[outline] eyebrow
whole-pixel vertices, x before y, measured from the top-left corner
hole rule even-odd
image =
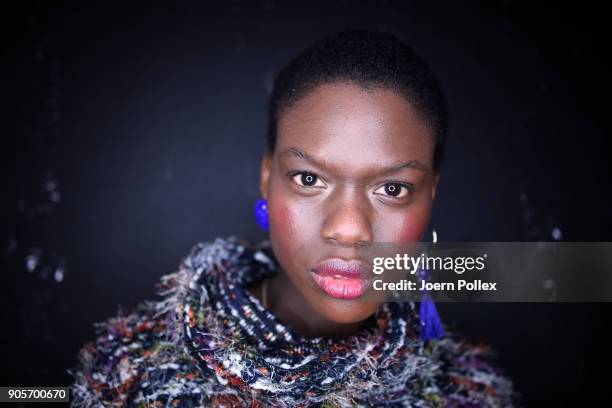
[[[382,175],[387,175],[398,172],[406,168],[418,170],[427,172],[427,166],[426,166],[417,160],[410,160],[410,161],[393,165],[385,168],[379,173]],[[282,152],[280,156],[291,155],[295,157],[306,161],[317,167],[322,168],[326,167],[323,165],[312,156],[300,149],[293,147],[291,147]]]

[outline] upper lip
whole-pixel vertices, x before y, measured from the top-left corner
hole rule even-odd
[[[330,258],[319,263],[314,270],[315,273],[324,276],[333,276],[337,275],[349,278],[364,278],[370,276],[368,270],[362,261],[353,259],[351,260],[346,260],[338,258]]]

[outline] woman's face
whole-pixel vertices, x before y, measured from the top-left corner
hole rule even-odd
[[[333,83],[319,86],[297,101],[282,114],[278,124],[276,148],[272,156],[266,155],[262,164],[261,193],[268,201],[270,224],[270,238],[275,255],[290,281],[310,307],[330,321],[340,323],[354,323],[366,319],[376,311],[381,304],[361,299],[360,288],[354,284],[355,280],[344,280],[348,274],[362,273],[363,247],[376,242],[415,242],[421,240],[428,225],[437,182],[433,167],[434,136],[430,128],[404,97],[389,89],[365,90],[352,83]]]

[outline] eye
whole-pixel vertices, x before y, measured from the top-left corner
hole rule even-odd
[[[405,197],[408,193],[412,191],[412,186],[401,183],[387,183],[374,191],[374,194],[384,195],[395,198],[401,198]]]
[[[316,174],[308,172],[298,172],[291,175],[292,180],[299,185],[305,187],[316,187],[318,188],[326,186],[320,178]]]

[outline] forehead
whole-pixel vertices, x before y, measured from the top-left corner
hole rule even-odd
[[[350,167],[411,160],[417,160],[431,168],[433,157],[433,133],[421,116],[404,97],[393,90],[384,88],[372,89],[364,89],[358,85],[347,83],[336,83],[320,85],[298,100],[282,114],[277,127],[277,152],[292,147],[303,149],[313,156]]]

